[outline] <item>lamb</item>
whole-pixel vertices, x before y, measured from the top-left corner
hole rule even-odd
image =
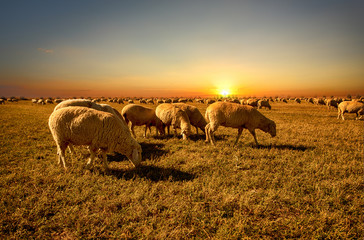
[[[181,133],[183,137],[183,141],[187,139],[191,132],[191,125],[188,117],[186,113],[181,109],[169,103],[164,103],[159,105],[158,105],[156,109],[156,114],[159,119],[163,122],[166,127],[167,125],[168,134],[170,133],[169,128],[172,124],[172,126],[175,131],[175,136],[177,132],[176,128],[181,128]]]
[[[338,106],[338,119],[342,118],[342,120],[345,120],[344,115],[345,112],[352,113],[356,113],[356,119],[361,119],[364,114],[364,103],[356,101],[342,101]],[[359,116],[360,114],[360,118]]]
[[[125,155],[132,162],[135,167],[139,166],[142,159],[142,150],[140,145],[131,135],[129,131],[115,115],[110,113],[100,111],[90,108],[72,106],[70,107],[62,108],[55,111],[50,115],[48,123],[51,132],[57,146],[58,163],[63,165],[64,168],[67,169],[65,158],[65,150],[69,144],[76,145],[87,145],[91,155],[86,167],[92,167],[93,162],[99,148],[102,152],[103,164],[106,171],[108,170],[107,158],[106,157],[107,152],[115,151]]]
[[[259,110],[260,109],[263,107],[268,108],[270,111],[271,109],[271,105],[270,105],[268,100],[262,100],[264,99],[260,100],[259,100],[257,104]]]
[[[190,123],[190,124],[196,128],[196,134],[198,134],[198,128],[200,128],[204,133],[205,131],[205,127],[207,123],[205,119],[197,107],[188,104],[182,103],[174,103],[174,105],[185,111],[188,116]]]
[[[155,111],[154,109],[149,108],[135,104],[130,104],[125,106],[122,110],[121,115],[125,120],[126,124],[128,124],[130,120],[131,124],[130,129],[134,137],[136,138],[136,136],[134,130],[134,126],[140,126],[145,125],[145,130],[144,137],[146,137],[147,131],[148,127],[151,133],[151,126],[156,126],[157,133],[156,131],[157,135],[159,130],[160,134],[164,135],[164,126],[161,120],[156,116]]]
[[[255,129],[259,129],[269,134],[273,137],[277,136],[276,135],[276,126],[275,122],[267,118],[252,106],[235,104],[236,103],[218,102],[207,107],[205,115],[206,120],[209,122],[206,126],[205,130],[206,134],[206,142],[211,142],[211,144],[215,146],[215,142],[214,133],[220,125],[227,127],[238,128],[238,134],[234,144],[235,146],[244,128],[248,129],[253,136],[256,144],[259,145],[256,138]]]

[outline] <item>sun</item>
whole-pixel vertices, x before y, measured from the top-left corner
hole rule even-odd
[[[230,91],[227,89],[223,89],[220,91],[220,95],[224,96],[222,97],[228,97],[226,96],[230,95]]]

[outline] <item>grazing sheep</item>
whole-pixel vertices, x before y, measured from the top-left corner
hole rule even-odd
[[[235,104],[235,103],[218,102],[211,105],[207,107],[205,116],[208,123],[206,126],[206,142],[210,141],[212,145],[215,145],[214,133],[220,125],[227,127],[238,128],[238,134],[234,146],[237,142],[244,128],[248,129],[253,136],[256,144],[259,145],[256,138],[255,129],[259,129],[265,132],[270,134],[272,137],[276,136],[276,126],[275,122],[269,119],[264,116],[257,110],[251,106]]]
[[[338,102],[334,99],[330,98],[332,99],[326,99],[325,101],[328,109],[330,109],[330,107],[338,108]]]
[[[259,100],[257,104],[259,110],[260,109],[263,107],[268,108],[270,110],[271,110],[271,106],[268,100],[262,100],[264,99],[260,100]]]
[[[37,102],[37,104],[45,105],[46,104],[44,100],[45,99],[39,99]]]
[[[146,102],[148,104],[154,104],[154,100],[152,99],[147,99]]]
[[[205,102],[207,105],[214,103],[216,101],[213,99],[206,99]]]
[[[0,99],[0,104],[5,104],[5,100],[4,99]]]
[[[364,114],[364,103],[357,101],[342,101],[338,106],[338,119],[342,118],[342,120],[345,120],[344,115],[345,112],[351,113],[355,113],[356,115],[356,119],[361,119]],[[359,116],[360,114],[360,118]]]
[[[107,104],[99,104],[91,100],[85,99],[70,99],[60,102],[54,109],[54,111],[58,110],[62,108],[73,106],[84,107],[90,108],[101,111],[106,112],[108,112],[115,115],[121,121],[123,125],[127,126],[127,125],[124,119],[118,111],[114,108]],[[74,156],[75,152],[74,149],[72,145],[73,144],[69,144],[69,150]]]
[[[325,101],[321,98],[315,98],[313,99],[314,103],[314,104],[319,105],[325,105]]]
[[[151,133],[151,126],[156,126],[157,133],[156,131],[157,135],[159,130],[160,134],[164,135],[164,127],[162,121],[156,116],[155,111],[154,109],[149,108],[135,104],[130,104],[125,106],[122,110],[121,114],[125,120],[126,124],[128,124],[130,120],[131,124],[130,129],[134,137],[136,138],[136,136],[134,130],[134,126],[140,126],[145,125],[145,130],[144,137],[146,137],[147,131],[147,129],[149,129]]]
[[[293,100],[297,103],[301,104],[301,99],[297,98],[296,98]]]
[[[174,105],[185,111],[188,116],[190,123],[190,124],[196,128],[196,134],[198,134],[198,128],[200,128],[204,133],[205,131],[205,127],[207,123],[205,119],[197,107],[188,104],[182,103],[175,103]]]
[[[79,107],[66,107],[54,111],[49,118],[49,127],[57,146],[58,162],[62,164],[65,169],[67,169],[65,161],[65,150],[69,144],[76,145],[87,145],[91,155],[86,166],[91,167],[98,150],[101,149],[103,158],[103,162],[105,170],[108,170],[106,153],[115,151],[125,155],[132,162],[135,167],[139,166],[142,158],[141,154],[142,150],[140,144],[131,136],[130,132],[124,124],[113,114],[96,110],[91,108]]]
[[[188,117],[186,113],[181,109],[171,104],[167,103],[163,103],[163,104],[158,105],[156,109],[156,114],[159,119],[163,122],[166,127],[167,125],[168,134],[170,133],[169,129],[172,124],[172,127],[175,131],[175,136],[177,133],[177,128],[180,128],[184,140],[187,139],[191,132],[191,125]]]
[[[248,104],[246,105],[249,105],[253,107],[258,107],[258,101],[260,100],[256,99],[248,99],[246,103]]]

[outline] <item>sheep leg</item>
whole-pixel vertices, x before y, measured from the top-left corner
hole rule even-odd
[[[255,142],[257,146],[259,145],[257,140],[255,130],[253,129],[248,131],[253,135]]]
[[[238,130],[238,134],[236,140],[234,144],[234,147],[236,145],[243,131],[243,128],[239,128]]]
[[[211,126],[211,123],[210,123],[208,124],[207,124],[205,128],[206,134],[206,139],[207,143],[209,140],[213,146],[217,146],[215,144],[214,132],[217,130],[218,126]]]
[[[68,146],[61,146],[57,145],[58,164],[62,164],[62,166],[63,166],[66,171],[67,169],[65,161],[65,151],[67,147]]]
[[[144,137],[148,136],[147,135],[147,132],[148,126],[146,123],[145,128]]]
[[[87,169],[91,169],[93,165],[96,154],[96,151],[97,149],[89,147],[90,157],[87,163],[87,166],[86,164]]]
[[[110,171],[109,170],[107,158],[107,151],[103,150],[102,151],[103,165],[106,172]]]
[[[72,144],[69,144],[68,147],[68,149],[71,155],[74,156],[76,155],[76,153]]]
[[[198,135],[198,127],[194,127],[196,128],[196,135]]]
[[[130,129],[132,133],[134,138],[136,138],[136,136],[134,130],[134,125],[135,124],[131,123]]]
[[[170,126],[167,126],[167,134],[170,135]]]
[[[209,122],[205,127],[205,132],[206,138],[205,142],[207,143],[210,142],[209,131],[208,132],[209,126]]]

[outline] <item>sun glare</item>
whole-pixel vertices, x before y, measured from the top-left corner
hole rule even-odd
[[[230,91],[226,89],[224,89],[220,91],[220,95],[224,96],[222,97],[228,97],[226,96],[230,95]]]

